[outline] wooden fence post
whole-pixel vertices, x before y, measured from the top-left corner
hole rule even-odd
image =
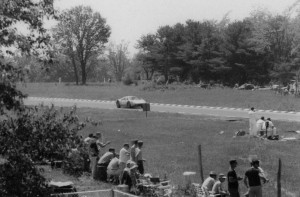
[[[279,163],[277,164],[279,164],[278,168],[277,179],[277,197],[281,197],[281,169],[282,163],[280,157],[279,159]]]
[[[200,173],[201,183],[205,182],[204,181],[203,173],[202,158],[201,145],[198,145],[198,149],[199,163],[199,169]]]

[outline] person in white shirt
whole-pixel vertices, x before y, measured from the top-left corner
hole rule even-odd
[[[213,190],[212,189],[217,177],[217,174],[213,171],[212,170],[209,174],[209,177],[206,178],[203,183],[201,187],[203,191],[204,190],[205,192],[209,192]]]
[[[254,107],[252,107],[249,112],[248,115],[249,113],[249,135],[251,136],[255,136],[257,135],[256,120],[256,113]]]
[[[265,124],[265,120],[263,116],[258,120],[257,120],[256,124],[257,130],[257,134],[255,135],[263,135],[265,132],[265,126],[264,128]]]
[[[143,160],[142,151],[143,141],[138,141],[138,146],[135,151],[137,152],[135,152],[136,154],[136,158],[137,162],[138,170],[140,174],[144,174],[144,167],[143,163],[145,160],[144,158]]]
[[[131,161],[135,162],[136,163],[137,163],[136,156],[136,149],[138,145],[138,140],[137,139],[132,141],[132,146],[130,150],[130,157]]]
[[[124,147],[120,150],[119,162],[119,166],[122,172],[123,172],[124,168],[125,169],[127,161],[131,160],[130,159],[129,145],[130,144],[126,143],[122,146]],[[121,173],[120,177],[120,181],[121,183],[123,173]]]
[[[119,178],[123,171],[124,170],[120,169],[119,160],[119,155],[117,154],[115,154],[115,157],[110,161],[108,166],[107,169],[107,175],[109,180],[112,180],[113,183],[118,184]]]
[[[227,192],[223,189],[223,183],[225,182],[226,178],[227,177],[223,174],[219,174],[219,180],[214,183],[212,190],[212,194],[216,197],[224,197],[229,196]]]
[[[96,143],[98,147],[99,151],[99,156],[100,156],[102,155],[101,150],[102,149],[108,145],[109,143],[110,145],[110,141],[104,142],[103,141],[103,137],[101,132],[97,132],[96,135]]]

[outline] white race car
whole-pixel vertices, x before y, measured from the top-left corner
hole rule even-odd
[[[116,104],[117,108],[126,107],[128,108],[141,107],[141,109],[146,102],[144,99],[136,97],[137,96],[126,96],[122,98],[116,100]]]

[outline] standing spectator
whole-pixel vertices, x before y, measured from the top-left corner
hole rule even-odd
[[[137,139],[132,141],[132,146],[130,152],[131,161],[135,162],[136,163],[137,163],[136,156],[136,149],[138,145],[138,140]]]
[[[256,113],[254,107],[251,107],[251,108],[248,114],[249,114],[249,132],[250,136],[254,136],[257,135],[256,120]]]
[[[209,177],[206,178],[203,183],[201,187],[205,192],[209,192],[212,191],[213,186],[215,183],[217,176],[217,174],[213,171],[212,170],[209,174]]]
[[[258,120],[257,120],[256,124],[257,130],[257,135],[261,135],[259,136],[263,135],[264,131],[265,133],[265,127],[264,129],[265,124],[265,120],[263,116]]]
[[[267,118],[267,121],[266,119],[264,127],[266,130],[266,137],[269,137],[267,136],[270,131],[270,134],[271,138],[275,136],[273,135],[277,135],[277,131],[276,128],[271,120],[271,118]]]
[[[99,152],[98,148],[96,144],[96,142],[92,142],[90,145],[89,153],[90,155],[90,166],[92,174],[92,177],[95,177],[95,174],[97,165],[97,161],[99,157]]]
[[[122,172],[123,172],[124,168],[125,169],[127,161],[131,160],[130,159],[130,154],[128,150],[129,150],[129,145],[130,144],[126,143],[122,146],[124,147],[120,150],[119,165]],[[120,181],[122,179],[122,175],[123,173],[121,173],[120,177]]]
[[[242,178],[237,176],[235,169],[236,168],[238,164],[236,160],[234,159],[229,161],[230,165],[230,169],[227,175],[228,179],[228,190],[230,194],[230,197],[240,197],[239,190],[239,185],[238,181],[242,180]]]
[[[212,190],[212,194],[216,197],[224,197],[228,196],[228,194],[223,188],[223,183],[225,182],[226,178],[227,177],[223,174],[219,174],[219,178],[218,178],[219,180],[214,183]]]
[[[255,159],[253,159],[251,163],[251,168],[247,170],[245,174],[244,181],[245,186],[249,189],[248,193],[249,197],[262,197],[262,187],[261,180],[265,183],[268,181],[262,172],[259,167],[259,160]]]
[[[140,174],[144,174],[144,167],[143,163],[145,160],[144,158],[143,160],[142,151],[143,141],[138,141],[138,146],[135,151],[136,151],[136,158],[137,162],[138,170]]]
[[[101,149],[105,147],[106,146],[111,143],[110,141],[104,142],[103,143],[103,138],[102,133],[98,132],[96,134],[96,140],[97,138],[96,142],[99,150],[99,154],[101,157]]]

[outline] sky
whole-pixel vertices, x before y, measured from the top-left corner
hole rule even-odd
[[[177,23],[184,23],[189,19],[200,21],[207,19],[210,20],[221,20],[225,14],[229,12],[229,17],[232,21],[242,19],[250,15],[253,10],[260,8],[265,8],[274,13],[281,13],[292,5],[296,0],[55,0],[54,6],[60,10],[69,9],[78,5],[91,6],[93,10],[99,12],[102,17],[106,19],[107,23],[111,28],[111,32],[110,42],[119,43],[123,40],[129,43],[129,51],[131,55],[137,52],[135,48],[138,39],[143,35],[150,33],[155,33],[160,26],[171,25],[171,26]]]

